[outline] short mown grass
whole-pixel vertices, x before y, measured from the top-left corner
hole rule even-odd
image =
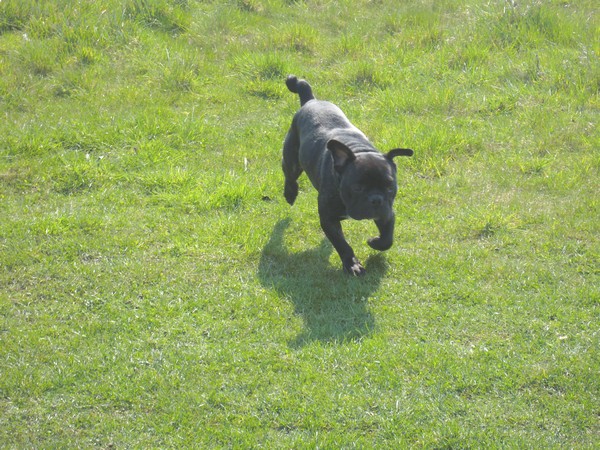
[[[139,0],[94,2],[6,0],[0,2],[0,446],[9,448],[166,447],[226,448],[596,448],[600,443],[600,246],[599,23],[596,2],[447,0],[442,2],[233,0],[229,1]],[[320,230],[314,190],[304,177],[297,203],[291,209],[282,197],[281,144],[299,100],[283,84],[289,73],[308,78],[318,97],[336,102],[382,151],[399,145],[415,149],[415,157],[399,162],[396,242],[390,252],[376,253],[364,242],[377,231],[371,222],[346,222],[347,236],[369,272],[361,280],[346,276],[333,249]]]

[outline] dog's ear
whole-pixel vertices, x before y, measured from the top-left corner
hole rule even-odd
[[[386,158],[391,161],[394,158],[398,156],[412,156],[414,153],[412,149],[397,148],[391,150],[386,154]]]
[[[346,165],[350,162],[354,161],[356,158],[355,154],[348,147],[342,143],[334,139],[328,140],[327,147],[333,157],[335,171],[341,172]]]

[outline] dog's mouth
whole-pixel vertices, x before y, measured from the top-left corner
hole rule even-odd
[[[349,208],[347,208],[346,216],[351,218],[355,220],[387,220],[390,216],[391,210],[384,205],[376,207]]]
[[[342,200],[346,208],[345,215],[355,220],[363,220],[367,219],[378,220],[387,220],[393,216],[393,199],[378,191],[373,191],[359,195],[351,195],[343,196]]]

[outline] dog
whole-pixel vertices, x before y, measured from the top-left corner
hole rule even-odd
[[[359,261],[344,236],[340,220],[351,218],[356,220],[373,219],[380,235],[367,241],[372,248],[381,251],[387,250],[392,246],[395,220],[393,205],[397,192],[396,167],[393,159],[398,156],[413,156],[412,149],[396,148],[384,154],[378,151],[362,132],[350,122],[340,108],[330,102],[317,100],[313,94],[311,86],[306,81],[291,75],[286,78],[286,85],[291,92],[299,95],[300,106],[284,139],[282,165],[285,180],[284,197],[292,206],[298,194],[298,178],[304,171],[318,192],[318,212],[322,229],[340,256],[344,270],[354,276],[365,275],[365,269]]]

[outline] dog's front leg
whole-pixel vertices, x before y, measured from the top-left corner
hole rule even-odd
[[[379,237],[371,238],[367,242],[372,248],[381,251],[388,250],[392,246],[393,242],[393,237],[395,222],[395,218],[393,214],[391,217],[385,220],[375,220],[375,223],[379,231],[380,235]]]
[[[321,214],[321,226],[326,236],[330,241],[336,250],[342,262],[344,270],[348,273],[354,276],[360,276],[365,274],[366,272],[364,268],[356,257],[353,250],[346,240],[343,233],[340,220],[328,217],[324,217]]]

